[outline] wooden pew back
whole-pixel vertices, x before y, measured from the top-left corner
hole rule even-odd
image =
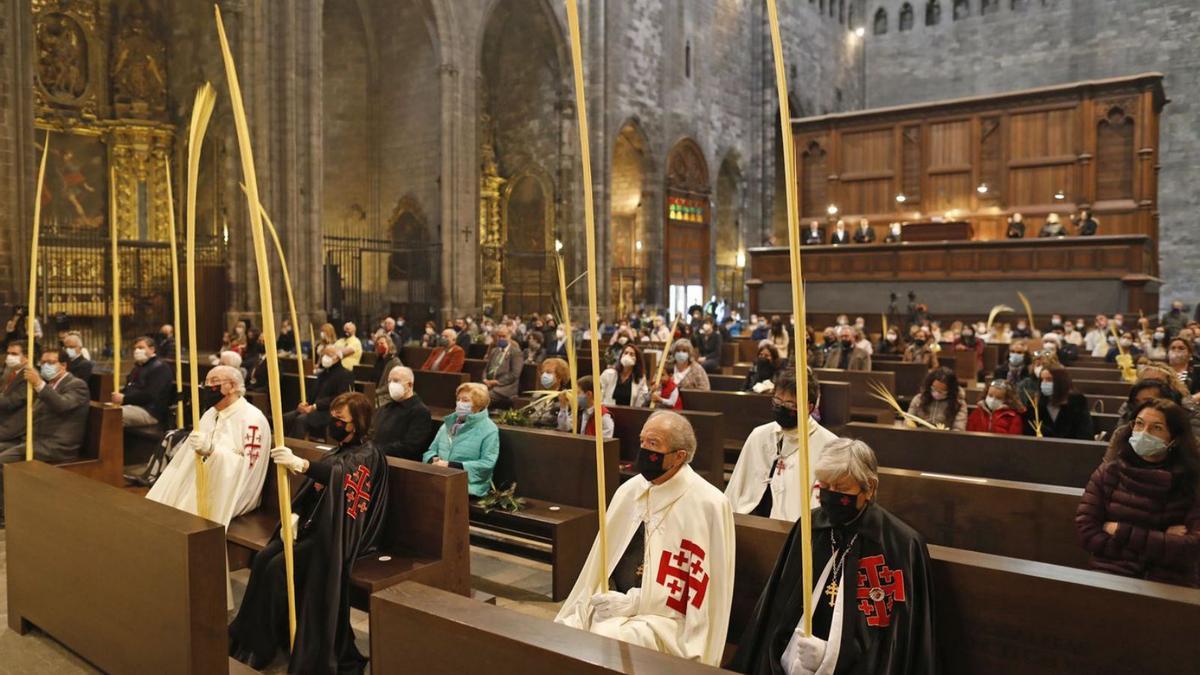
[[[464,360],[463,372],[468,374],[471,382],[482,382],[484,378],[484,372],[487,364],[485,360],[481,359],[468,358]]]
[[[1132,384],[1121,381],[1081,380],[1073,380],[1073,384],[1076,389],[1090,398],[1093,395],[1112,396],[1126,398],[1129,393]]]
[[[725,486],[724,471],[724,414],[696,411],[679,411],[691,423],[697,439],[697,450],[690,466],[712,484],[723,490]],[[614,422],[614,434],[620,445],[621,460],[627,462],[635,461],[640,448],[640,432],[653,411],[647,408],[620,406],[608,406]]]
[[[460,385],[469,381],[469,377],[465,372],[451,373],[415,370],[413,390],[429,408],[454,409],[456,402],[455,392]]]
[[[732,392],[738,392],[743,391],[743,386],[745,383],[745,377],[741,377],[734,375],[729,375],[709,374],[708,377],[710,384],[711,390],[715,391]]]
[[[4,470],[7,521],[6,546],[9,627],[23,635],[33,624],[103,671],[115,673],[220,673],[228,671],[224,545],[225,535],[222,526],[132,494],[35,461],[10,464]]]
[[[963,476],[1083,488],[1103,457],[1107,445],[1099,442],[966,432],[953,432],[902,428],[854,422],[844,428],[842,435],[864,441],[875,451],[880,466]]]
[[[818,368],[814,372],[821,381],[845,382],[850,384],[850,406],[855,407],[878,409],[887,408],[887,404],[879,400],[872,395],[872,382],[876,382],[882,385],[889,391],[895,393],[896,389],[896,378],[895,373],[888,371],[856,371]]]
[[[91,401],[89,405],[88,425],[84,443],[79,459],[55,465],[67,470],[116,487],[123,487],[125,483],[123,475],[124,463],[124,440],[121,407],[111,404],[103,404]]]
[[[502,488],[515,481],[518,485],[517,495],[588,509],[598,509],[596,485],[595,442],[593,437],[547,430],[520,427],[500,426],[500,454],[493,476],[493,483]],[[615,438],[604,442],[604,474],[607,499],[611,499],[613,493],[619,485],[618,467],[620,455],[620,443]]]
[[[89,378],[88,383],[91,400],[100,403],[106,403],[110,401],[113,388],[113,373],[109,372],[93,372]]]
[[[929,371],[928,365],[921,363],[908,363],[900,361],[888,361],[874,357],[872,361],[872,371],[888,371],[894,374],[895,388],[893,393],[900,397],[911,398],[918,393]]]

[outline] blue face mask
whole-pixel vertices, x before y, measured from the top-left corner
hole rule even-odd
[[[457,401],[455,411],[458,416],[467,416],[474,413],[473,406],[470,402]]]
[[[588,409],[589,405],[589,399],[588,395],[582,393],[578,395],[578,405],[579,409],[584,410]]]
[[[41,364],[40,371],[41,377],[48,382],[58,376],[60,371],[58,365],[47,363]]]
[[[543,387],[546,388],[552,387],[555,381],[555,376],[551,373],[543,373],[540,380]]]
[[[1024,362],[1025,355],[1022,353],[1010,353],[1009,360],[1010,366],[1014,366],[1014,367],[1022,365]]]
[[[501,338],[496,340],[496,346],[502,349],[506,348],[508,345],[508,340],[504,338]]]
[[[681,351],[675,353],[674,357],[676,362],[680,364],[688,363],[690,357],[689,353]]]
[[[1051,397],[1054,392],[1054,382],[1042,382],[1040,385],[1040,389],[1042,394],[1047,397]]]

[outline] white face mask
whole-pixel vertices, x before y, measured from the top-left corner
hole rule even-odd
[[[328,355],[322,356],[321,363],[323,369],[329,369],[333,365],[335,361],[333,357]]]
[[[6,355],[5,363],[7,367],[11,368],[15,368],[20,367],[22,362],[21,357],[13,354]]]
[[[556,337],[561,340],[565,337],[565,331],[562,329],[557,329],[556,332]]]
[[[80,353],[78,349],[68,347],[65,350],[69,358],[73,360],[78,357]]]
[[[143,348],[138,348],[133,351],[133,358],[136,363],[142,364],[148,361],[148,356],[146,350]]]
[[[405,396],[407,392],[407,387],[405,383],[401,382],[388,382],[388,388],[389,396],[395,401],[401,401]]]
[[[933,400],[940,401],[946,400],[948,397],[948,392],[939,391],[935,390],[931,390],[931,396]]]
[[[623,366],[628,368],[632,368],[636,362],[636,358],[632,355],[626,354],[621,357],[620,361]]]
[[[986,407],[990,410],[997,410],[1004,405],[1001,400],[993,396],[987,396],[985,399],[985,403]]]

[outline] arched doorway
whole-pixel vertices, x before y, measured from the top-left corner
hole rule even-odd
[[[546,311],[551,305],[551,292],[557,288],[556,273],[552,263],[554,210],[552,186],[548,177],[541,170],[530,168],[516,175],[506,185],[502,199],[502,230],[505,243],[503,269],[503,312],[509,314],[523,314]]]
[[[740,229],[742,204],[741,191],[741,173],[735,156],[727,156],[722,163],[718,175],[715,199],[714,227],[716,243],[715,249],[716,279],[714,291],[719,301],[725,304],[730,311],[742,303],[744,295],[744,277],[745,257]]]
[[[705,290],[711,287],[709,276],[710,258],[711,190],[707,165],[703,153],[695,141],[685,138],[677,143],[668,154],[664,211],[665,286],[668,294],[667,300],[671,313],[682,311],[695,304],[705,304]]]
[[[621,128],[614,145],[611,180],[610,221],[611,300],[619,315],[624,316],[646,301],[646,269],[644,247],[646,232],[646,141],[635,121],[629,121]]]

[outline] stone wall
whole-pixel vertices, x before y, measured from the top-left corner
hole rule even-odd
[[[874,36],[869,20],[867,44],[867,105],[876,107],[985,94],[1152,71],[1164,72],[1168,103],[1161,119],[1160,190],[1160,269],[1165,282],[1161,296],[1164,306],[1177,296],[1192,304],[1200,299],[1200,279],[1190,270],[1200,251],[1193,215],[1200,209],[1200,157],[1196,152],[1200,136],[1200,83],[1195,74],[1200,65],[1200,43],[1195,36],[1200,20],[1200,4],[1194,0],[1027,0],[992,2],[996,9],[983,15],[981,0],[970,0],[970,15],[954,21],[951,2],[943,0],[940,24],[925,26],[924,0],[912,3],[916,11],[912,31],[899,31],[900,0],[872,1],[867,4],[870,18],[882,7],[888,14],[888,33]]]
[[[29,3],[9,3],[0,12],[0,251],[7,252],[0,260],[0,303],[25,303],[27,296],[27,261],[36,167],[34,162],[35,150],[32,146],[32,82],[28,59],[21,52],[29,49]]]

